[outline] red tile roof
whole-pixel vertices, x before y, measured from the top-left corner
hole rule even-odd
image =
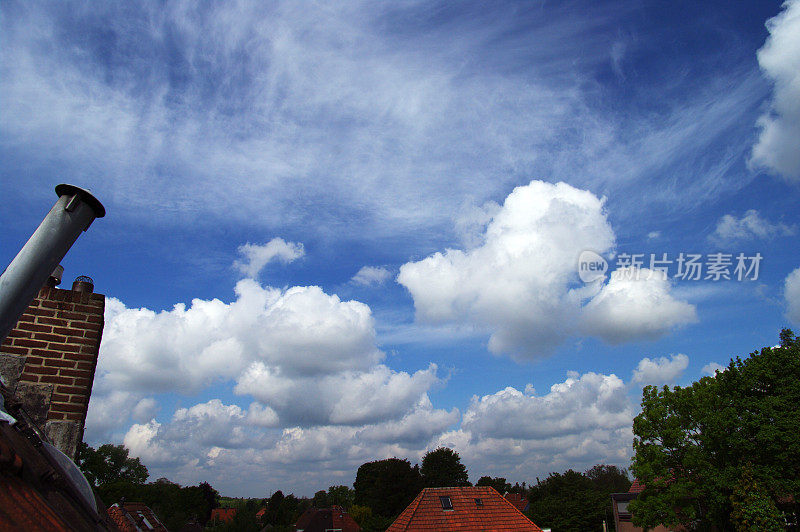
[[[503,497],[507,500],[519,510],[523,513],[528,505],[528,499],[521,494],[517,493],[506,493]]]
[[[214,521],[215,519],[221,522],[228,522],[232,521],[235,516],[237,512],[237,508],[214,508],[211,512],[210,521]]]
[[[73,529],[61,519],[32,486],[16,476],[0,474],[0,530],[43,530],[62,531],[66,532]]]
[[[541,532],[540,528],[531,521],[511,503],[504,498],[492,487],[452,487],[448,488],[425,488],[401,514],[387,530],[387,532],[415,531],[512,531]],[[444,510],[440,497],[449,497],[452,504],[452,510]],[[476,500],[480,498],[480,506]]]
[[[640,483],[639,479],[634,479],[634,480],[629,490],[629,493],[641,493],[645,488],[644,484]]]
[[[323,532],[331,529],[340,530],[343,532],[360,532],[360,527],[351,516],[345,512],[341,506],[334,506],[328,509],[323,509],[311,508],[302,514],[295,525],[295,530],[302,530],[305,532]]]

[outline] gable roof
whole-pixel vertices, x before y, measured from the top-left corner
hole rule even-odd
[[[211,510],[210,521],[218,520],[222,522],[228,522],[232,521],[235,516],[237,512],[237,508],[215,508]]]
[[[517,493],[512,493],[506,492],[503,497],[507,500],[519,510],[522,512],[525,512],[529,504],[528,499],[521,494]]]
[[[634,480],[629,490],[629,493],[639,493],[643,491],[644,491],[645,487],[638,479],[634,479]]]
[[[108,514],[117,526],[123,532],[133,532],[150,531],[167,532],[166,528],[151,509],[143,503],[135,502],[123,502],[121,505],[117,503],[108,508]]]
[[[475,487],[425,488],[401,514],[387,530],[387,532],[416,531],[512,531],[541,532],[540,528],[531,521],[510,502],[503,497],[492,487]],[[443,508],[444,504],[439,497],[448,497],[452,506],[452,510]],[[481,505],[477,503],[476,499],[480,499]]]
[[[323,532],[331,529],[340,530],[343,532],[360,532],[360,527],[350,515],[345,512],[341,506],[333,506],[330,508],[324,509],[310,508],[300,516],[295,526],[295,530],[302,530],[305,532]]]

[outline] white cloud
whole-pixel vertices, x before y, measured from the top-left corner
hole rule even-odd
[[[786,313],[787,318],[796,324],[800,324],[800,267],[790,273],[785,280],[784,289],[784,296],[787,310]]]
[[[189,307],[179,303],[169,310],[130,309],[114,298],[107,299],[105,327],[87,426],[90,435],[108,435],[132,418],[140,422],[150,419],[156,408],[153,399],[144,396],[162,392],[195,393],[212,384],[231,382],[236,393],[250,395],[259,401],[239,416],[258,426],[340,424],[361,425],[379,420],[401,420],[439,380],[435,364],[415,373],[397,372],[379,363],[385,355],[377,349],[374,322],[368,305],[355,301],[344,301],[313,286],[282,289],[263,287],[250,278],[237,282],[234,302],[194,299]]]
[[[244,224],[273,229],[287,223],[321,232],[337,231],[342,226],[376,235],[414,230],[420,238],[438,234],[468,195],[480,204],[518,183],[520,173],[572,177],[580,185],[623,195],[629,209],[646,209],[653,204],[698,203],[718,195],[721,187],[741,187],[742,180],[725,179],[726,172],[747,148],[731,140],[732,151],[720,157],[706,157],[719,138],[743,137],[741,122],[764,92],[760,76],[736,69],[687,82],[650,86],[650,96],[662,103],[663,113],[628,113],[624,119],[597,108],[591,73],[609,64],[609,36],[616,41],[611,52],[616,68],[635,44],[612,36],[632,6],[555,6],[551,11],[519,17],[510,6],[487,18],[462,17],[445,25],[387,27],[383,22],[395,17],[397,8],[385,3],[341,2],[313,11],[293,2],[216,4],[199,8],[177,1],[166,8],[147,4],[70,7],[28,5],[5,19],[0,89],[5,106],[0,128],[9,150],[3,164],[11,175],[35,154],[46,153],[57,169],[84,175],[118,217],[144,226]],[[425,20],[422,4],[403,7],[410,20]],[[12,190],[30,187],[29,181],[6,179],[0,185]],[[669,184],[653,169],[678,168]],[[51,173],[34,172],[41,181],[56,179]],[[357,213],[345,223],[341,212]]]
[[[284,263],[289,263],[303,256],[304,254],[304,248],[302,243],[287,242],[280,238],[274,238],[267,243],[262,245],[247,243],[238,248],[238,252],[243,256],[243,260],[238,260],[234,262],[234,267],[249,278],[256,278],[263,268],[270,262],[274,260],[278,260]]]
[[[687,302],[677,300],[670,292],[670,285],[665,272],[652,271],[647,268],[624,268],[613,271],[609,281],[591,301],[583,308],[584,330],[600,337],[613,344],[636,339],[654,338],[662,335],[665,331],[697,320],[695,307]]]
[[[725,371],[726,367],[718,363],[714,362],[710,362],[703,367],[701,371],[705,374],[710,376],[714,376],[717,371]]]
[[[384,283],[391,277],[391,273],[387,268],[383,267],[364,266],[352,277],[351,281],[356,284],[364,286],[382,285]]]
[[[752,156],[755,163],[770,169],[790,181],[800,182],[800,0],[789,0],[784,3],[784,10],[778,15],[766,22],[770,35],[764,45],[758,52],[758,60],[762,70],[774,84],[774,93],[770,112],[761,116],[758,122],[761,131],[758,141],[754,147]]]
[[[408,289],[413,297],[418,321],[432,323],[465,323],[491,332],[489,347],[493,353],[508,352],[516,356],[530,356],[548,352],[570,335],[590,333],[614,342],[658,335],[695,319],[694,307],[671,297],[667,281],[644,270],[638,281],[628,281],[616,275],[587,306],[581,306],[592,287],[571,288],[577,284],[577,260],[583,250],[593,250],[601,254],[612,250],[615,237],[604,211],[603,201],[592,194],[563,183],[554,185],[534,180],[529,185],[515,188],[501,207],[494,212],[479,245],[465,250],[450,249],[401,266],[397,281]]]
[[[676,354],[669,357],[660,357],[657,359],[643,358],[638,364],[633,373],[633,382],[643,385],[650,384],[654,385],[673,384],[680,378],[687,367],[689,362],[688,356],[684,354]]]
[[[581,375],[571,371],[566,381],[552,385],[548,393],[537,397],[532,389],[522,392],[512,387],[481,397],[474,397],[458,429],[444,434],[430,443],[429,448],[445,445],[455,448],[473,473],[497,475],[529,481],[538,476],[570,468],[587,468],[597,463],[619,464],[626,468],[631,453],[633,405],[627,396],[627,390],[623,381],[614,375],[588,373]]]
[[[774,224],[760,216],[757,210],[747,210],[741,218],[728,214],[721,217],[710,239],[720,243],[727,243],[739,240],[756,239],[766,239],[778,236],[787,236],[795,234],[796,227],[778,223]]]
[[[648,233],[647,238],[651,240],[657,239],[660,238],[661,234],[661,232],[659,231],[652,231]]]

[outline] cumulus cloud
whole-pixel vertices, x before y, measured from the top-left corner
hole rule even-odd
[[[633,382],[643,385],[653,384],[654,385],[673,384],[680,378],[687,367],[689,362],[688,356],[684,354],[675,354],[668,357],[660,357],[656,359],[644,358],[640,361],[633,373]],[[706,366],[704,370],[710,366]]]
[[[617,274],[587,306],[582,305],[592,287],[577,287],[577,261],[581,251],[590,250],[603,254],[613,249],[615,237],[604,211],[604,201],[591,193],[563,183],[553,184],[533,180],[529,185],[515,188],[501,207],[492,214],[479,245],[464,250],[450,249],[402,266],[397,279],[413,296],[418,321],[430,323],[466,323],[490,332],[489,348],[494,353],[505,352],[525,357],[548,352],[572,334],[593,334],[614,342],[656,336],[695,319],[694,307],[673,298],[669,292],[669,282],[643,269],[637,280],[629,281]]]
[[[715,362],[710,362],[704,366],[701,370],[703,374],[711,376],[715,375],[717,371],[723,371],[726,369],[725,366]]]
[[[774,91],[770,112],[761,116],[758,122],[761,132],[752,154],[753,161],[757,164],[765,167],[795,183],[800,182],[800,0],[789,0],[784,3],[784,10],[777,16],[766,22],[770,35],[764,45],[757,54],[759,64],[764,73],[774,83]]]
[[[786,315],[789,320],[796,324],[800,324],[800,267],[790,273],[785,280],[784,289],[784,296],[786,304]]]
[[[613,344],[635,339],[655,338],[661,335],[667,330],[697,320],[695,306],[686,302],[677,300],[670,292],[670,284],[664,271],[653,271],[647,268],[634,268],[628,267],[613,271],[609,281],[591,301],[584,307],[584,330],[600,337]]]
[[[235,261],[234,267],[243,274],[251,278],[256,278],[263,268],[270,262],[274,260],[278,260],[284,263],[289,263],[303,256],[305,252],[302,243],[286,242],[281,238],[277,237],[262,245],[247,243],[238,248],[238,252],[243,256],[242,260]]]
[[[473,397],[459,429],[445,433],[430,444],[429,449],[439,445],[452,446],[461,453],[464,462],[481,471],[493,471],[511,478],[530,478],[569,467],[575,468],[588,467],[597,463],[614,463],[626,466],[631,452],[633,405],[628,398],[625,383],[615,375],[570,372],[566,381],[554,384],[545,395],[536,395],[530,387],[523,392],[512,387],[481,397]]]
[[[351,281],[356,284],[363,286],[383,285],[390,277],[391,273],[387,268],[383,267],[364,266],[352,277]]]
[[[778,236],[788,236],[796,233],[796,227],[780,223],[772,223],[765,219],[755,210],[747,210],[740,219],[730,214],[724,215],[718,222],[715,230],[710,239],[720,243],[727,243],[739,240],[758,239],[766,239]]]
[[[435,364],[414,373],[398,372],[380,363],[385,355],[377,348],[373,317],[369,306],[356,301],[344,301],[313,286],[278,289],[261,285],[251,279],[243,279],[235,287],[236,299],[228,304],[218,300],[193,300],[190,306],[180,304],[160,312],[126,307],[121,301],[109,297],[106,308],[106,322],[87,425],[90,434],[107,434],[133,418],[141,423],[154,413],[155,405],[148,395],[166,392],[195,393],[212,384],[231,382],[234,392],[258,399],[242,417],[259,426],[338,424],[361,425],[379,420],[397,420],[411,412],[430,387],[439,382]]]

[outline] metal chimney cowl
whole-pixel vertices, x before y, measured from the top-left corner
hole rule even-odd
[[[105,217],[105,208],[89,191],[73,185],[60,184],[54,188],[59,198],[53,207],[27,242],[5,270],[0,277],[0,341],[7,336],[29,304],[49,278],[81,233],[86,231],[95,218]]]

